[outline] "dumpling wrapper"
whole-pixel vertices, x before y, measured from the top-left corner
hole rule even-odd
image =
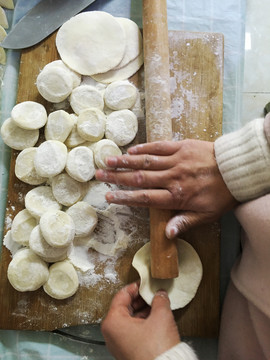
[[[177,239],[178,256],[179,264],[179,277],[172,279],[155,279],[151,277],[150,260],[150,244],[149,242],[137,251],[133,259],[132,266],[138,271],[141,280],[140,284],[139,293],[149,306],[151,304],[154,296],[157,291],[161,289],[166,290],[169,296],[171,309],[174,310],[186,306],[194,297],[201,281],[203,272],[201,260],[193,247],[187,242],[181,239]]]

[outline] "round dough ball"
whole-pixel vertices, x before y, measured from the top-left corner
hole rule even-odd
[[[40,225],[37,225],[32,231],[30,235],[29,241],[29,245],[30,249],[42,259],[47,262],[51,263],[54,262],[61,261],[67,258],[67,254],[70,248],[70,246],[58,248],[50,246],[48,243],[44,238],[40,229]]]
[[[104,105],[103,94],[95,87],[91,85],[83,84],[78,87],[75,88],[72,92],[70,96],[70,104],[74,112],[79,115],[83,110],[90,108],[96,108],[100,110],[103,110]]]
[[[34,291],[44,285],[48,279],[49,275],[48,267],[46,263],[41,259],[31,250],[26,248],[20,250],[15,254],[8,267],[7,274],[8,279],[10,283],[16,290],[21,292],[30,291]]]
[[[47,177],[52,177],[57,175],[61,173],[64,169],[66,164],[67,156],[67,149],[66,145],[59,141],[55,140],[47,140],[39,145],[34,160],[34,165],[37,172],[40,176]]]
[[[72,218],[67,213],[60,210],[51,210],[46,212],[41,216],[40,221],[40,228],[43,236],[47,243],[53,247],[60,248],[66,247],[71,244],[74,238],[75,234],[75,225]]]
[[[16,242],[24,246],[28,246],[29,242],[30,235],[34,227],[36,226],[37,222],[36,218],[35,218],[31,215],[27,209],[24,209],[17,213],[12,222],[11,229],[11,231],[12,239]]]
[[[17,150],[21,150],[25,149],[29,147],[33,147],[37,142],[39,137],[39,131],[38,129],[34,130],[28,130],[18,127],[12,118],[7,118],[4,122],[1,127],[1,136],[4,143],[13,149]]]
[[[81,200],[84,195],[85,191],[85,187],[83,183],[77,181],[65,173],[61,173],[53,178],[52,181],[52,189],[54,197],[56,198],[59,203],[65,206],[70,206],[74,204],[78,201]]]
[[[74,114],[70,114],[70,116],[73,122],[73,127],[70,133],[65,142],[65,145],[69,148],[73,148],[84,143],[85,141],[79,134],[77,130],[77,120],[78,116]]]
[[[145,244],[134,256],[132,264],[139,274],[141,281],[139,290],[140,294],[147,304],[151,305],[154,295],[159,289],[163,289],[167,291],[170,301],[172,310],[184,307],[194,298],[202,278],[202,264],[197,253],[189,243],[181,239],[177,239],[179,270],[179,274],[178,278],[161,280],[152,278],[150,266],[150,243]]]
[[[117,156],[122,155],[122,153],[118,146],[111,140],[107,139],[103,139],[99,141],[95,144],[94,151],[94,157],[95,163],[97,167],[103,169],[107,168],[107,166],[105,163],[105,159],[109,156]]]
[[[56,140],[61,142],[65,142],[70,133],[73,128],[74,124],[74,122],[70,114],[63,110],[58,110],[49,114],[47,122],[45,128],[45,139],[48,140]]]
[[[115,142],[119,146],[124,146],[130,143],[135,137],[137,133],[138,129],[138,123],[136,115],[132,111],[125,109],[127,110],[123,110],[115,111],[108,115],[106,121],[105,133],[105,137]]]
[[[11,111],[11,117],[14,121],[18,127],[28,130],[34,130],[39,129],[45,125],[47,121],[47,113],[45,108],[42,104],[32,101],[25,101],[15,105]]]
[[[61,58],[70,68],[83,75],[90,75],[108,71],[118,65],[123,58],[126,46],[126,37],[124,29],[114,17],[106,12],[96,11],[90,11],[81,13],[73,17],[62,25],[58,31],[56,38],[56,46]]]
[[[105,103],[110,109],[115,110],[129,109],[133,107],[135,104],[137,97],[137,90],[135,86],[131,83],[128,81],[117,81],[108,85],[104,93],[104,97]]]
[[[49,271],[49,277],[47,281],[44,285],[43,288],[46,293],[53,298],[58,299],[65,299],[75,294],[78,289],[79,285],[78,276],[76,271],[73,266],[70,262],[65,260],[66,261],[58,262],[50,266]]]
[[[66,213],[71,216],[74,222],[75,226],[75,237],[81,237],[86,236],[92,233],[94,230],[96,226],[98,221],[98,217],[96,211],[92,206],[87,203],[83,201],[80,201],[73,205],[74,206],[69,207]]]
[[[78,73],[69,68],[62,60],[55,60],[45,65],[44,69],[49,69],[53,67],[59,67],[63,69],[71,75],[73,82],[73,88],[74,88],[80,85],[81,81],[81,75]]]
[[[69,71],[57,66],[52,67],[44,67],[37,77],[36,84],[38,90],[42,97],[48,101],[55,103],[59,103],[65,100],[70,94],[73,88],[73,80],[72,76]]]
[[[50,186],[39,186],[35,188],[34,188],[28,192],[27,193],[25,197],[25,206],[32,216],[39,220],[42,214],[49,210],[56,210],[61,209],[61,205],[58,203],[53,194],[52,189]]]
[[[47,178],[38,175],[35,168],[34,163],[34,159],[36,154],[37,148],[35,147],[30,147],[21,151],[18,155],[16,159],[15,166],[15,174],[17,178],[26,183],[32,185],[39,185],[45,182],[46,182]]]
[[[80,136],[84,139],[88,141],[97,141],[103,138],[104,135],[106,118],[104,113],[100,110],[95,108],[90,108],[81,112],[79,116],[78,115],[77,126],[77,130]]]
[[[90,180],[94,177],[95,173],[95,167],[94,162],[93,151],[85,146],[78,146],[73,149],[68,153],[66,165],[66,170],[69,175],[76,180],[80,182],[86,182]]]

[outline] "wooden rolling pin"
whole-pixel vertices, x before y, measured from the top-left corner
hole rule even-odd
[[[166,0],[143,0],[143,25],[144,47],[145,98],[146,126],[147,142],[163,140],[172,140],[172,135],[171,107],[170,90],[169,53],[167,15],[167,5]],[[167,239],[165,232],[166,223],[172,216],[172,211],[150,208],[150,233],[151,255],[151,271],[152,277],[160,279],[168,279],[178,277],[178,258],[176,241]]]

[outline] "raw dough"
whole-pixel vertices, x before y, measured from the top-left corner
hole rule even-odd
[[[77,120],[78,116],[74,114],[70,114],[70,116],[73,121],[73,127],[70,133],[65,142],[65,144],[68,148],[72,148],[82,144],[85,142],[85,138],[84,140],[79,134],[77,130]]]
[[[135,104],[137,97],[137,90],[135,86],[127,80],[122,80],[124,81],[116,81],[108,85],[104,93],[104,97],[105,103],[110,109],[115,110],[129,109],[133,107]]]
[[[56,299],[65,299],[75,294],[77,290],[79,285],[78,276],[73,266],[69,261],[65,260],[65,261],[58,262],[50,266],[49,271],[49,276],[48,281],[44,284],[43,288],[46,293],[50,296]]]
[[[37,219],[32,216],[27,209],[24,209],[17,213],[12,222],[11,229],[11,231],[12,239],[18,243],[25,246],[28,246],[29,242],[30,235],[32,231],[37,224]]]
[[[55,140],[47,140],[40,144],[37,150],[34,160],[34,165],[37,172],[40,176],[47,177],[52,177],[57,175],[61,173],[64,169],[66,164],[67,156],[67,149],[66,145],[59,141]]]
[[[90,180],[94,177],[95,173],[95,167],[94,162],[93,151],[85,146],[78,146],[73,149],[68,153],[66,165],[66,170],[69,175],[76,180],[80,182],[86,182]]]
[[[40,228],[43,236],[47,243],[53,247],[60,248],[66,247],[71,244],[74,238],[75,234],[75,225],[73,220],[71,216],[64,212],[60,210],[49,210],[42,215],[40,219]]]
[[[39,129],[45,125],[47,121],[47,113],[45,108],[42,104],[32,101],[25,101],[15,105],[11,111],[11,117],[14,121],[18,127],[28,130],[34,130]]]
[[[124,29],[114,17],[106,12],[96,11],[90,11],[81,13],[73,17],[62,25],[58,31],[56,38],[56,46],[62,60],[72,69],[83,75],[90,75],[107,71],[118,65],[123,58],[126,46],[126,38]]]
[[[48,140],[56,140],[61,142],[65,142],[72,130],[74,125],[74,122],[70,114],[63,110],[58,110],[49,114],[47,122],[45,128],[45,139]]]
[[[18,150],[22,150],[29,147],[33,147],[37,142],[39,137],[39,131],[38,129],[34,130],[28,130],[18,127],[12,118],[7,118],[4,122],[1,127],[1,136],[4,143],[13,149]]]
[[[15,162],[15,174],[17,178],[26,183],[32,185],[39,185],[45,182],[46,182],[47,178],[45,177],[39,176],[36,171],[34,164],[34,159],[36,154],[37,148],[35,147],[30,147],[21,151],[18,155]]]
[[[41,259],[31,250],[26,248],[20,250],[15,254],[8,267],[7,275],[10,283],[17,291],[25,292],[26,291],[32,291],[36,290],[42,286],[47,280],[49,276],[48,265]]]
[[[117,156],[122,155],[122,153],[118,146],[111,140],[107,139],[103,139],[99,141],[98,141],[94,148],[94,157],[95,163],[97,167],[103,169],[107,168],[107,166],[105,163],[105,159],[109,156]]]
[[[137,57],[142,53],[143,44],[141,31],[140,30],[137,24],[133,21],[127,18],[116,17],[116,20],[121,24],[125,31],[127,42],[123,59],[122,60],[115,68],[116,69],[120,68],[127,65],[130,61],[134,60]]]
[[[70,248],[70,246],[58,248],[50,246],[48,243],[44,238],[40,229],[40,227],[38,224],[32,231],[29,240],[29,246],[32,251],[45,261],[51,263],[59,261],[61,261],[67,258],[67,255]]]
[[[106,209],[109,205],[105,197],[106,193],[115,189],[117,189],[118,188],[114,185],[95,180],[93,180],[88,183],[88,187],[86,193],[86,194],[83,199],[83,201],[87,202],[87,203],[95,208],[102,210]]]
[[[84,195],[85,191],[85,187],[83,183],[77,181],[65,173],[61,173],[53,178],[52,181],[52,189],[54,196],[60,204],[61,204],[65,206],[70,206],[74,204],[78,201],[81,200]]]
[[[105,123],[106,119],[105,115],[101,110],[94,108],[88,108],[90,109],[83,110],[78,117],[77,124],[77,130],[80,136],[84,139],[88,141],[97,141],[103,138],[105,129]]]
[[[81,201],[75,204],[67,209],[66,213],[71,216],[74,222],[75,226],[75,236],[86,236],[93,232],[97,224],[98,220],[97,214],[95,209],[90,205],[87,202]]]
[[[105,73],[96,74],[92,75],[92,78],[97,81],[103,83],[108,84],[114,82],[114,81],[125,80],[129,78],[133,75],[139,70],[143,63],[143,54],[140,54],[138,57],[131,61],[125,66],[121,68],[117,69],[113,69]]]
[[[0,24],[3,28],[8,29],[9,27],[7,17],[5,12],[3,8],[0,5]]]
[[[151,305],[154,295],[160,289],[166,290],[170,299],[172,310],[184,307],[193,299],[196,293],[202,277],[202,265],[199,256],[192,246],[187,242],[181,239],[177,239],[177,243],[179,259],[179,276],[174,279],[168,279],[164,280],[151,278],[150,261],[150,243],[145,244],[134,256],[132,264],[139,274],[141,279],[139,292],[140,294],[147,304]]]
[[[103,110],[104,105],[103,94],[95,87],[90,85],[84,84],[82,84],[74,89],[71,94],[70,97],[70,104],[74,112],[79,115],[83,110],[90,108],[96,108],[100,110]]]
[[[67,72],[72,76],[73,84],[73,88],[74,88],[80,85],[81,81],[81,75],[78,73],[69,68],[62,60],[55,60],[47,64],[44,68],[49,69],[53,67],[59,67],[63,69]]]
[[[115,142],[119,146],[124,146],[130,143],[135,137],[137,133],[138,129],[138,123],[136,115],[131,111],[127,109],[112,112],[111,114],[107,116],[106,122],[105,133],[105,137]]]
[[[32,216],[39,220],[42,214],[51,209],[60,210],[62,206],[58,203],[53,194],[52,189],[50,186],[39,186],[34,188],[27,193],[25,197],[25,206]]]

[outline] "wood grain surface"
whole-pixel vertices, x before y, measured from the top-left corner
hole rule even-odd
[[[9,251],[3,246],[1,255],[0,274],[0,329],[51,330],[74,325],[99,323],[107,311],[112,297],[119,288],[138,277],[131,264],[134,253],[141,247],[145,238],[149,237],[149,221],[147,209],[131,209],[130,220],[132,226],[137,226],[137,231],[130,245],[114,265],[118,275],[117,281],[111,282],[103,276],[106,263],[98,264],[98,254],[91,250],[88,255],[97,258],[97,270],[102,280],[92,287],[80,286],[79,291],[68,300],[54,300],[44,293],[42,289],[34,292],[21,293],[14,290],[7,280],[7,268],[11,259]],[[217,136],[221,134],[222,120],[223,45],[223,35],[215,34],[176,32],[169,32],[171,91],[172,100],[171,109],[173,120],[173,134],[175,139],[193,138],[214,141]],[[203,226],[186,234],[184,238],[192,244],[197,251],[203,263],[204,275],[196,296],[188,306],[175,312],[176,317],[182,336],[217,336],[219,324],[219,225],[215,223],[208,226]],[[38,93],[35,84],[36,76],[45,64],[58,58],[55,46],[55,33],[37,46],[23,51],[21,59],[17,101],[34,100],[44,104],[49,112],[53,111],[51,105],[42,99]],[[12,155],[8,191],[5,232],[10,229],[10,224],[16,213],[24,208],[24,195],[31,187],[19,181],[14,174],[14,164],[18,152],[14,151]],[[131,79],[143,92],[143,68]],[[145,124],[141,121],[139,125],[140,130],[136,142],[145,141]]]

